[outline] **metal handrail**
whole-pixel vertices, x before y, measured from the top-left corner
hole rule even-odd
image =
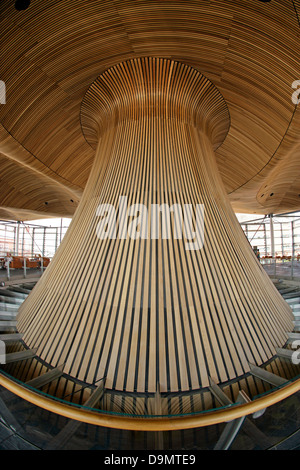
[[[260,411],[279,402],[300,391],[300,379],[286,385],[270,393],[257,398],[251,402],[247,403],[195,414],[177,416],[145,417],[136,417],[127,415],[106,413],[95,411],[54,400],[47,396],[43,396],[23,385],[14,381],[0,373],[0,385],[21,398],[39,407],[59,415],[88,424],[117,429],[140,431],[170,431],[197,428],[224,423]]]

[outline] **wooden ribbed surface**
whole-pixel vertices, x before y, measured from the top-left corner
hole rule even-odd
[[[292,326],[290,309],[278,293],[257,261],[233,213],[217,170],[213,147],[219,145],[229,128],[229,116],[226,104],[218,90],[198,72],[177,62],[151,58],[134,60],[115,66],[99,77],[89,90],[82,106],[81,121],[86,138],[94,142],[99,138],[94,165],[86,188],[69,230],[53,260],[40,281],[20,309],[18,327],[26,344],[37,349],[37,353],[45,362],[54,366],[66,362],[64,372],[91,384],[105,375],[107,388],[130,391],[155,392],[159,383],[161,391],[184,391],[208,386],[208,376],[222,383],[249,372],[248,362],[262,364],[275,355],[275,347],[283,345]],[[173,230],[171,239],[101,240],[97,237],[97,209],[100,203],[109,203],[118,208],[119,196],[128,196],[128,206],[134,203],[146,204],[150,215],[150,204],[205,204],[205,236],[203,249],[187,252],[184,239],[175,239]]]
[[[193,67],[202,73],[218,87],[227,103],[231,118],[231,127],[226,139],[216,152],[217,162],[225,188],[236,211],[241,212],[273,213],[299,209],[300,205],[299,168],[298,159],[288,157],[299,153],[299,107],[293,105],[291,84],[300,78],[299,58],[297,52],[299,45],[299,0],[273,0],[267,3],[256,0],[170,0],[164,1],[150,0],[72,0],[33,0],[27,10],[20,12],[15,10],[13,0],[3,0],[0,5],[1,43],[0,79],[5,81],[7,92],[6,105],[0,105],[0,130],[8,133],[15,146],[10,153],[0,140],[0,171],[10,183],[10,196],[0,194],[0,217],[7,217],[8,210],[12,218],[48,215],[71,216],[74,212],[88,179],[96,151],[84,139],[79,117],[81,105],[86,91],[99,75],[112,66],[130,59],[149,56],[174,59]],[[24,170],[23,159],[30,163],[32,174]],[[32,187],[32,197],[28,196],[31,186],[35,181],[40,189]],[[12,164],[14,179],[10,179]],[[260,192],[267,185],[268,192]]]

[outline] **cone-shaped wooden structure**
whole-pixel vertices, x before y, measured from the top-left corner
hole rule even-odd
[[[81,115],[82,128],[88,142],[96,148],[96,157],[87,186],[69,229],[52,262],[32,293],[20,308],[17,326],[28,346],[37,348],[37,353],[45,362],[54,366],[65,363],[64,372],[90,384],[105,375],[107,388],[130,391],[154,392],[159,382],[161,391],[185,391],[208,386],[210,376],[222,383],[249,372],[249,362],[260,365],[274,356],[276,347],[283,346],[292,327],[291,311],[262,269],[242,231],[229,203],[216,167],[214,151],[225,139],[230,125],[230,117],[224,100],[212,83],[191,67],[170,60],[141,58],[118,64],[101,75],[89,89],[82,104]],[[197,208],[203,208],[204,232],[197,238],[198,230]],[[191,208],[195,218],[190,218],[184,208]],[[200,244],[189,238],[193,233]]]

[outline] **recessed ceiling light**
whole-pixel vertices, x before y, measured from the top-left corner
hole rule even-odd
[[[30,0],[16,0],[15,2],[15,6],[16,10],[20,11],[25,10],[29,7],[30,3]]]

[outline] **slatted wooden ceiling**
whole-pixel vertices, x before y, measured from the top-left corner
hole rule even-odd
[[[84,138],[79,118],[82,100],[90,84],[106,69],[124,60],[144,56],[172,58],[194,67],[206,76],[218,87],[225,99],[230,113],[231,125],[227,138],[217,152],[217,161],[225,187],[236,211],[265,213],[299,209],[300,205],[299,110],[291,101],[291,82],[300,78],[299,58],[297,54],[300,32],[299,19],[300,1],[276,0],[266,3],[255,0],[142,1],[138,0],[109,1],[53,0],[48,1],[32,0],[29,9],[20,12],[15,10],[13,1],[3,0],[0,7],[1,52],[0,79],[5,82],[7,90],[7,103],[0,106],[1,135],[0,148],[1,189],[0,194],[0,217],[23,219],[45,215],[69,216],[73,214],[87,181],[94,157],[94,150]]]

